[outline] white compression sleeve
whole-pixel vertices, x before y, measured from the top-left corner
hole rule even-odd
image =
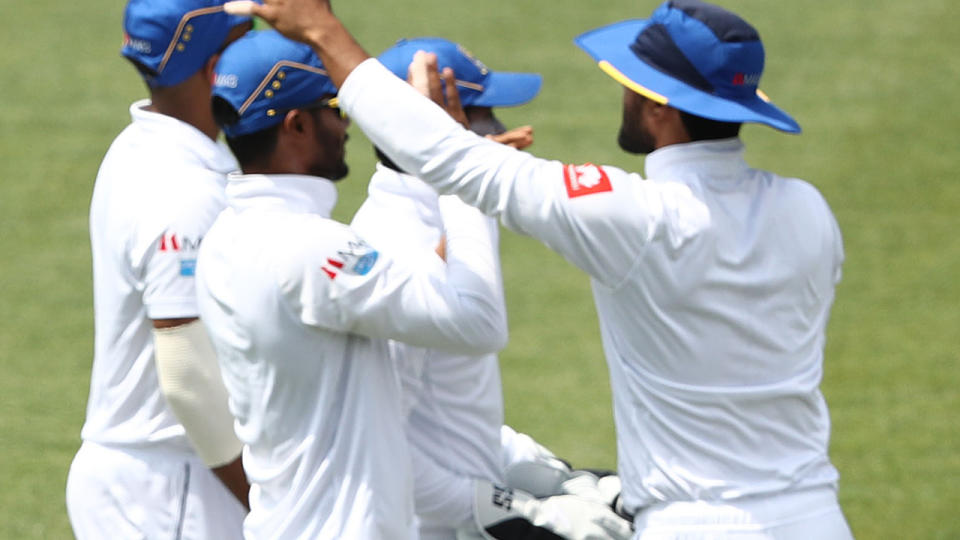
[[[196,320],[187,324],[174,327],[154,330],[155,354],[160,386],[169,406],[183,426],[199,456],[209,467],[214,468],[231,462],[241,454],[242,446],[233,429],[234,419],[228,408],[227,393],[210,339],[200,321]]]

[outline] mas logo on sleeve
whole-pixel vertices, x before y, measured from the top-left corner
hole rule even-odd
[[[612,185],[608,176],[602,167],[589,163],[581,165],[565,165],[563,169],[565,184],[569,198],[573,198],[593,194],[613,191]]]
[[[346,246],[338,250],[336,255],[328,258],[322,269],[332,281],[341,273],[364,276],[369,273],[378,259],[379,253],[361,239],[357,238],[348,242]]]
[[[166,231],[162,236],[159,243],[158,250],[162,256],[177,256],[180,262],[180,267],[179,274],[184,277],[195,277],[197,254],[202,238],[193,238],[182,235],[175,232]]]

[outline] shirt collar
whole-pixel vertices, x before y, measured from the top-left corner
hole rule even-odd
[[[329,218],[337,200],[337,191],[333,182],[321,177],[297,175],[268,175],[231,173],[228,177],[226,192],[228,205],[238,211],[254,208],[263,209],[279,209],[296,213],[310,213]]]
[[[682,177],[694,175],[704,175],[713,178],[743,178],[743,173],[748,167],[744,159],[744,146],[739,138],[726,139],[669,145],[650,153],[645,159],[645,173],[647,178],[659,178]]]
[[[195,127],[176,118],[145,109],[152,104],[148,98],[133,103],[130,108],[130,113],[134,124],[141,130],[148,133],[156,134],[165,141],[182,149],[188,155],[193,155],[204,168],[224,174],[238,170],[238,166],[234,157],[225,144],[211,139]]]
[[[401,195],[428,204],[436,205],[437,193],[435,189],[416,177],[396,171],[378,162],[376,166],[376,171],[369,183],[368,192],[372,195],[378,192]]]

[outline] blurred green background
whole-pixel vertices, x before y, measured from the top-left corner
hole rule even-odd
[[[742,14],[760,30],[768,54],[763,89],[802,123],[805,133],[797,138],[752,125],[743,130],[751,164],[812,181],[832,205],[845,235],[847,261],[829,329],[823,388],[833,415],[832,457],[841,472],[840,499],[857,538],[960,538],[960,421],[960,356],[958,352],[960,247],[955,239],[960,193],[956,176],[960,121],[956,86],[960,78],[960,34],[955,29],[957,6],[948,0],[874,0],[779,2],[764,0],[726,0],[719,3]],[[92,353],[91,273],[87,224],[88,203],[98,164],[113,137],[128,123],[128,104],[146,93],[136,74],[119,56],[123,2],[114,0],[4,2],[0,24],[0,255],[0,538],[70,538],[63,497],[67,469],[80,440]],[[545,81],[541,95],[529,105],[499,113],[507,125],[534,124],[536,155],[575,163],[590,161],[642,172],[642,158],[622,154],[615,145],[621,90],[570,42],[581,31],[621,19],[648,15],[655,1],[486,0],[482,2],[358,0],[335,2],[335,8],[370,52],[378,53],[399,37],[438,35],[458,40],[495,70],[540,71]],[[508,423],[533,435],[576,465],[613,467],[616,459],[608,380],[586,277],[534,241],[504,232],[502,254],[510,314],[511,342],[501,356]],[[352,174],[342,183],[337,218],[349,219],[363,198],[373,159],[369,144],[354,126],[348,151]]]

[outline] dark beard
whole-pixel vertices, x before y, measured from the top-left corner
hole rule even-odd
[[[626,129],[624,125],[621,125],[617,141],[620,148],[627,152],[635,154],[649,154],[655,150],[655,144],[652,136],[644,130],[638,129],[631,132]]]
[[[315,167],[311,174],[312,175],[321,177],[331,181],[337,181],[346,177],[349,171],[348,166],[345,162],[342,161],[332,168],[322,167]]]

